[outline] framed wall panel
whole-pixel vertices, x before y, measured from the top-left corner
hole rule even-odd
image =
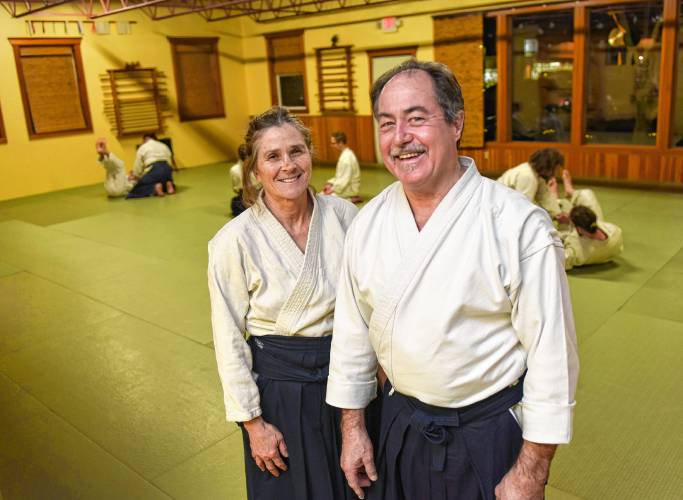
[[[7,143],[7,139],[3,120],[1,106],[0,109],[0,144],[4,144]]]
[[[303,30],[298,30],[266,35],[269,76],[271,92],[271,101],[273,105],[279,105],[304,113],[308,111],[308,103],[303,35]]]
[[[177,94],[179,116],[181,121],[186,121],[221,117],[225,116],[220,69],[217,47],[218,38],[186,38],[168,37],[171,45]]]
[[[80,50],[80,39],[69,38],[41,39],[11,38],[10,42],[13,47],[27,125],[30,139],[93,131],[83,72]]]

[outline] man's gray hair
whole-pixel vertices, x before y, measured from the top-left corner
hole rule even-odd
[[[388,71],[378,78],[373,85],[371,92],[371,98],[373,113],[377,119],[378,113],[378,104],[381,93],[386,84],[397,75],[404,72],[424,71],[432,80],[437,101],[443,111],[446,122],[450,124],[455,123],[458,117],[464,110],[464,101],[460,85],[451,70],[444,64],[433,62],[418,61],[412,59],[402,63]]]

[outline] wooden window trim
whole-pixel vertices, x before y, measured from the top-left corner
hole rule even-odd
[[[373,59],[377,57],[385,57],[407,55],[414,57],[416,57],[418,45],[411,45],[413,46],[396,47],[381,49],[368,50],[366,51],[368,63],[369,87],[371,90],[374,82],[372,76],[372,69]]]
[[[1,106],[0,108],[0,144],[6,144],[7,142],[7,137],[4,125]]]
[[[85,81],[80,46],[81,38],[8,38],[13,48],[15,60],[28,132],[30,140],[52,137],[92,132],[92,124]],[[72,48],[79,90],[79,95],[85,127],[76,129],[42,133],[36,133],[31,114],[29,98],[21,59],[21,48],[31,46],[67,46]]]
[[[226,117],[225,110],[221,75],[220,70],[220,60],[218,56],[218,37],[167,37],[171,47],[174,75],[179,120],[181,122],[201,120],[215,118],[222,118]],[[216,113],[209,113],[205,115],[200,115],[185,116],[180,105],[181,95],[181,87],[180,83],[182,76],[179,69],[177,47],[179,45],[210,45],[214,47],[212,53],[216,60],[216,66],[214,75],[218,84],[218,91],[217,95],[220,105],[221,111]]]
[[[304,114],[308,113],[310,109],[308,97],[308,90],[306,66],[304,40],[304,30],[292,30],[274,33],[265,34],[266,42],[269,77],[271,97],[271,102],[273,106],[279,105],[277,82],[277,76],[274,70],[275,53],[273,53],[272,40],[279,38],[289,38],[298,37],[299,42],[299,46],[302,56],[304,95],[304,109],[298,109],[294,112],[298,114]]]

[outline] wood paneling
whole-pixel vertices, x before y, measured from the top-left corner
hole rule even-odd
[[[460,154],[474,158],[481,172],[491,176],[495,176],[527,160],[533,151],[546,147],[557,147],[565,156],[565,165],[575,177],[588,180],[611,181],[642,184],[663,183],[683,183],[683,151],[669,150],[663,151],[655,147],[592,145],[585,145],[577,148],[569,145],[521,142],[519,143],[488,143],[484,149],[461,149]]]
[[[460,142],[463,147],[482,147],[484,143],[484,88],[483,13],[475,13],[462,15],[434,18],[434,48],[435,60],[448,66],[456,76],[461,87],[465,103],[466,125]]]
[[[330,136],[333,132],[342,131],[347,135],[348,145],[354,152],[360,162],[369,163],[375,163],[373,121],[372,115],[297,115],[312,132],[313,143],[315,150],[314,159],[323,162],[336,162],[340,153],[330,146]]]

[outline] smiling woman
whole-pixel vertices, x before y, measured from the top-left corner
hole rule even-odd
[[[354,205],[338,197],[316,195],[308,186],[311,174],[311,133],[283,108],[276,107],[252,119],[245,140],[245,201],[250,207],[220,230],[209,244],[209,286],[211,298],[213,333],[219,372],[225,396],[227,419],[239,423],[243,432],[247,486],[249,499],[304,500],[314,498],[341,500],[352,498],[350,489],[346,488],[339,463],[339,411],[324,404],[336,290],[345,233],[357,211]],[[252,171],[262,186],[258,191],[251,182]]]

